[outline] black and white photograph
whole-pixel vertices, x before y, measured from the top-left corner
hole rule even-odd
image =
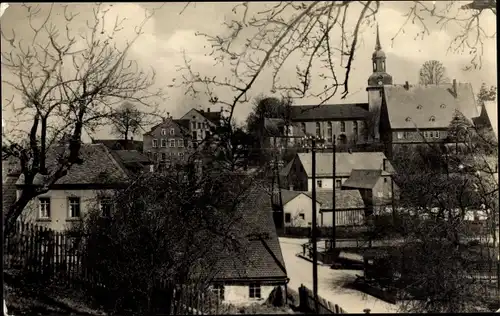
[[[497,46],[496,0],[438,1],[372,1],[126,2],[0,2],[3,249],[3,315],[78,315],[99,316],[130,315],[353,314],[462,313],[500,312],[500,225],[498,163]]]

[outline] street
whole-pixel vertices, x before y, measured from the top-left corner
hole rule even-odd
[[[318,266],[318,294],[323,298],[339,306],[349,313],[363,313],[364,309],[369,308],[372,313],[397,313],[397,306],[385,302],[381,300],[352,289],[341,287],[345,282],[354,281],[356,274],[361,275],[363,271],[345,270],[334,270],[327,266]],[[279,238],[288,276],[290,278],[289,287],[297,290],[302,284],[312,290],[312,263],[296,256],[302,249],[301,245],[307,241],[307,239],[286,238]]]

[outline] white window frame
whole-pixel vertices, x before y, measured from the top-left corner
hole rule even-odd
[[[225,288],[223,284],[214,284],[211,288],[211,292],[216,296],[218,300],[223,301],[224,301],[225,297]]]
[[[152,142],[152,147],[154,148],[158,148],[158,139],[153,139]]]
[[[305,213],[299,213],[299,216],[297,216],[303,220],[305,220]]]
[[[67,202],[68,200],[68,218],[73,219],[81,218],[82,213],[81,206],[81,198],[79,197],[68,197]],[[73,206],[76,205],[78,206],[78,216],[74,216],[72,206]]]
[[[340,179],[335,179],[335,188],[341,188],[342,186],[342,180]],[[337,184],[337,183],[339,183],[338,187]]]
[[[176,146],[175,145],[176,140],[174,139],[170,139],[169,146],[170,147],[172,148]]]
[[[440,132],[439,131],[435,131],[435,138],[440,138]]]
[[[397,132],[397,138],[399,139],[403,139],[404,137],[404,133],[402,132]]]
[[[290,223],[292,222],[291,217],[291,213],[287,212],[284,214],[284,219],[285,223]],[[286,220],[287,216],[288,214],[290,217],[289,221]]]
[[[185,154],[183,152],[179,152],[178,155],[180,157],[181,157]]]
[[[165,153],[161,153],[161,158],[160,156],[161,161],[165,161],[167,158],[167,154]]]
[[[164,138],[161,139],[161,144],[159,145],[163,148],[166,148],[167,147],[167,143],[168,139]]]
[[[175,128],[171,128],[170,131],[170,135],[175,135]]]
[[[178,146],[179,148],[183,148],[184,146],[184,139],[180,139],[179,141],[178,139]]]
[[[39,214],[39,219],[50,219],[51,212],[51,201],[49,197],[40,197],[38,200],[39,204],[38,211],[39,209],[38,216]]]
[[[322,183],[323,185],[322,180],[316,180],[316,185],[318,188],[322,188]]]
[[[253,283],[249,285],[249,297],[252,299],[261,299],[262,297],[262,292],[261,285],[258,283]]]
[[[346,126],[345,122],[342,121],[338,124],[340,124],[340,133],[345,133],[346,131]]]
[[[162,136],[166,135],[166,130],[167,129],[163,128],[161,130],[161,135],[164,135]]]

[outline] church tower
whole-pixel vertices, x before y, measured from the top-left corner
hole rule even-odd
[[[377,24],[375,50],[372,55],[372,70],[373,72],[368,79],[368,85],[366,89],[368,93],[368,99],[369,109],[371,113],[370,122],[368,122],[367,127],[371,129],[369,139],[373,141],[379,141],[380,139],[379,125],[380,119],[380,111],[382,103],[384,85],[392,85],[392,76],[386,72],[386,56],[382,49],[380,42],[378,25]]]

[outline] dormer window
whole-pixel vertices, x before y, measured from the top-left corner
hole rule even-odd
[[[434,120],[435,122],[435,117],[433,116],[431,116],[429,120],[433,122]]]
[[[405,120],[406,122],[410,122],[411,120],[410,116],[409,118],[408,116]]]
[[[417,107],[417,109],[422,109],[422,105],[420,103]]]
[[[445,104],[441,104],[440,107],[441,108],[446,108],[446,105]]]

